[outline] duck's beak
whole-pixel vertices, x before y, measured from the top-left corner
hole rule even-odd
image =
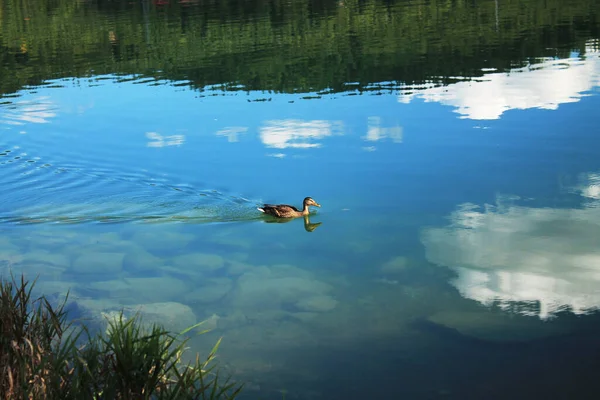
[[[315,202],[314,203],[313,205],[320,208],[321,206],[321,205]]]

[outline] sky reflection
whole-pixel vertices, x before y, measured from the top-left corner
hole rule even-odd
[[[536,303],[534,307],[527,308],[523,313],[545,319],[550,318],[561,310],[569,310],[576,314],[583,314],[600,308],[600,251],[597,240],[600,235],[600,207],[574,208],[542,208],[519,206],[509,197],[499,197],[495,205],[487,204],[481,207],[474,204],[463,204],[450,215],[450,224],[446,227],[425,228],[421,234],[427,257],[434,264],[451,267],[458,275],[452,282],[462,295],[487,305],[499,302],[509,307],[512,302]]]
[[[500,118],[502,114],[510,110],[535,108],[555,110],[560,104],[576,102],[589,91],[600,85],[600,52],[596,41],[590,41],[586,47],[585,57],[574,56],[568,59],[550,59],[505,73],[486,73],[482,78],[463,81],[445,86],[411,88],[410,92],[403,91],[397,100],[402,103],[408,103],[417,98],[421,98],[428,102],[436,102],[454,107],[461,118],[480,120],[491,120]]]
[[[159,134],[155,132],[147,132],[146,137],[150,140],[147,144],[148,147],[157,147],[174,146],[178,146],[182,145],[185,141],[185,135],[170,135],[164,136]]]
[[[56,106],[50,98],[49,96],[38,96],[31,99],[20,100],[9,106],[4,109],[0,119],[0,124],[19,126],[22,126],[28,124],[42,124],[49,123],[56,115]]]
[[[304,149],[322,147],[320,142],[323,138],[337,134],[341,134],[343,123],[339,121],[314,120],[310,121],[295,120],[270,120],[264,122],[264,126],[260,128],[260,137],[262,142],[266,147],[278,149],[295,148],[299,148]]]

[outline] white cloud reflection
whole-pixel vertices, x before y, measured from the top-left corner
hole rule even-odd
[[[147,144],[147,147],[158,147],[175,146],[179,146],[183,144],[185,140],[185,135],[175,135],[163,136],[155,132],[147,132],[146,137],[150,140]]]
[[[276,158],[284,158],[286,155],[283,153],[271,153],[266,155],[268,156]]]
[[[600,236],[600,207],[560,209],[523,207],[510,204],[510,200],[499,199],[496,205],[477,206],[472,204],[464,204],[451,215],[451,223],[448,227],[424,229],[422,239],[428,260],[436,264],[451,267],[459,275],[452,283],[463,296],[487,305],[498,303],[508,308],[516,302],[533,304],[522,313],[545,319],[565,308],[578,315],[600,308],[600,248],[598,240]]]
[[[600,173],[586,173],[579,176],[579,183],[570,189],[569,191],[576,193],[587,199],[588,201],[587,206],[600,206]]]
[[[2,116],[0,122],[9,125],[24,125],[28,123],[35,123],[39,124],[44,123],[49,123],[51,118],[56,117],[56,112],[57,108],[49,97],[40,97],[30,100],[24,100],[18,101],[6,106],[3,110]]]
[[[332,122],[324,120],[314,120],[308,121],[289,119],[284,120],[273,120],[265,121],[265,125],[260,130],[260,136],[261,140],[266,147],[279,149],[294,148],[315,148],[321,146],[320,140],[326,137],[331,136],[341,130],[341,122]]]
[[[228,142],[238,142],[239,140],[239,136],[246,133],[248,129],[247,127],[241,127],[237,126],[235,127],[227,127],[223,129],[216,132],[217,137],[218,136],[223,136],[227,137]]]
[[[368,127],[366,136],[363,137],[364,140],[369,141],[379,141],[385,139],[390,139],[396,143],[402,143],[402,129],[399,125],[388,127],[383,127],[381,117],[368,117]]]
[[[505,112],[512,109],[527,109],[531,108],[556,109],[560,104],[578,101],[588,91],[600,85],[600,53],[597,40],[588,42],[585,58],[576,57],[565,59],[551,59],[506,73],[489,73],[476,80],[459,82],[445,86],[424,85],[419,87],[406,87],[403,93],[399,95],[399,102],[407,103],[416,98],[422,98],[428,102],[436,102],[456,107],[456,111],[463,118],[482,120],[498,119]]]

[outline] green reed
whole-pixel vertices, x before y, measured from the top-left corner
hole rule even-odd
[[[45,297],[32,298],[32,289],[35,283],[30,283],[22,276],[20,281],[0,279],[0,398],[9,399],[235,399],[243,386],[221,378],[213,362],[221,339],[216,344],[206,358],[202,359],[197,355],[194,362],[185,363],[182,358],[188,338],[182,337],[200,325],[195,325],[178,334],[172,334],[156,324],[149,326],[143,325],[139,316],[126,320],[122,313],[109,323],[106,333],[91,335],[85,326],[77,328],[68,321],[65,306],[67,299],[57,306],[52,306]]]

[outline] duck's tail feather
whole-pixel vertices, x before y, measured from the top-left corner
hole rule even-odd
[[[263,213],[265,213],[265,210],[263,208],[259,207],[256,209],[260,211]]]

